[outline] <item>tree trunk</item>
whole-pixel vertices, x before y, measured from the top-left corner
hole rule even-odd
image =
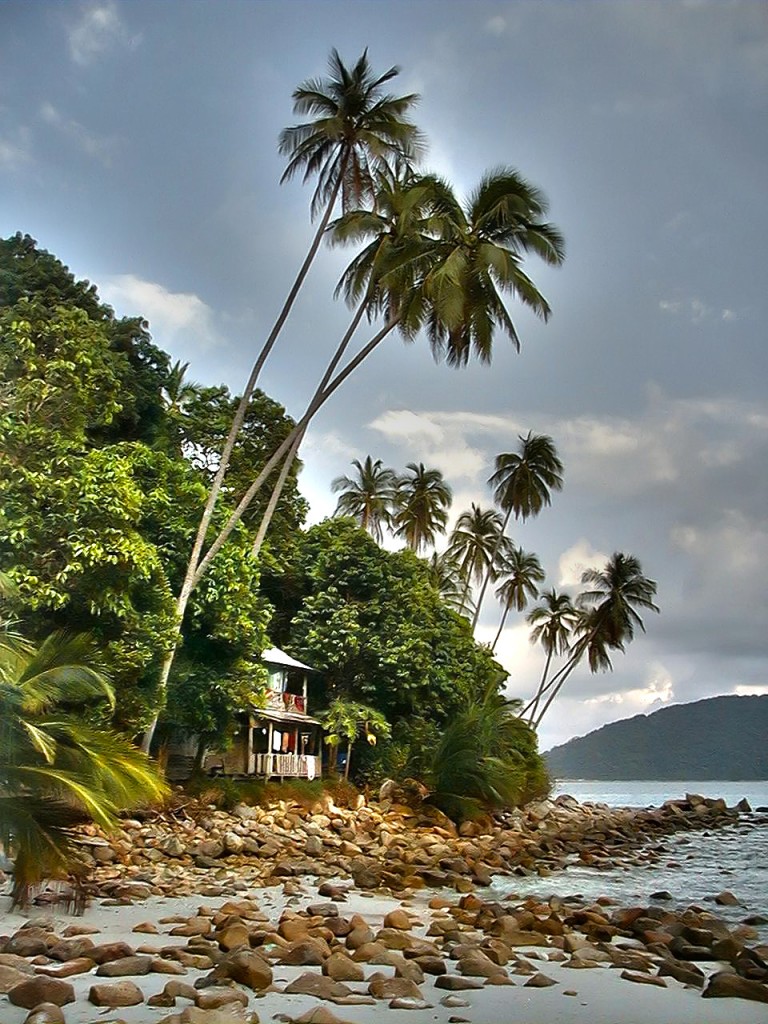
[[[494,653],[499,639],[502,633],[511,606],[511,602],[507,602],[504,608],[498,631],[491,647],[491,653]]]
[[[482,605],[494,566],[494,563],[503,539],[511,514],[512,508],[508,509],[499,535],[490,558],[481,590],[477,603],[474,617],[472,623],[473,632],[476,627],[479,619]]]
[[[345,780],[348,780],[349,776],[351,759],[352,741],[350,740],[347,745],[347,752],[344,775]]]

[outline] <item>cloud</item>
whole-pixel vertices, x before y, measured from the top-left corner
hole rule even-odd
[[[113,153],[117,142],[117,138],[100,136],[80,123],[61,114],[59,110],[51,103],[47,101],[40,106],[40,114],[43,120],[73,142],[88,156],[97,160],[107,167],[111,166]]]
[[[17,133],[17,138],[13,140],[0,137],[0,169],[15,171],[27,166],[32,160],[29,148],[29,132],[21,128]]]
[[[142,36],[129,34],[121,19],[117,4],[112,0],[101,0],[101,2],[94,2],[81,6],[78,20],[68,28],[68,42],[71,59],[79,66],[85,67],[107,53],[116,45],[135,47],[140,41]]]
[[[593,547],[586,539],[582,538],[560,556],[558,564],[559,579],[558,586],[563,587],[579,588],[581,584],[581,576],[586,569],[601,569],[607,561],[609,556]]]
[[[726,308],[719,311],[706,303],[701,298],[695,297],[680,299],[663,299],[659,301],[658,306],[663,313],[675,316],[684,316],[690,323],[697,325],[716,319],[726,322],[731,322],[740,319],[738,314],[734,309]]]
[[[217,329],[213,310],[195,294],[171,292],[158,283],[142,280],[132,274],[109,277],[101,287],[102,296],[112,305],[121,307],[128,315],[141,315],[149,321],[154,337],[163,348],[182,348],[183,352],[193,347],[200,352],[223,346],[224,342]]]

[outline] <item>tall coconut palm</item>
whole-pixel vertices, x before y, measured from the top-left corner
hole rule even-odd
[[[441,599],[450,609],[464,614],[466,606],[465,581],[458,562],[448,550],[444,552],[433,552],[427,562],[428,572],[430,581],[439,594]]]
[[[591,672],[612,670],[610,651],[618,650],[624,652],[627,644],[633,641],[636,627],[645,632],[645,627],[637,609],[660,612],[654,600],[658,585],[643,574],[641,564],[636,557],[618,552],[613,554],[602,570],[588,569],[582,575],[582,584],[589,588],[578,595],[577,604],[580,614],[576,627],[579,637],[572,646],[568,662],[547,685],[549,696],[534,720],[534,727],[538,726],[568,677],[586,653]]]
[[[46,878],[64,876],[78,864],[77,849],[70,831],[74,824],[90,820],[106,828],[115,826],[117,813],[163,797],[167,790],[152,764],[125,740],[108,731],[88,725],[83,718],[84,703],[100,700],[115,704],[111,686],[93,665],[94,652],[89,639],[60,633],[51,635],[37,647],[16,637],[0,636],[0,844],[15,856],[13,902],[26,903],[32,888]]]
[[[568,594],[558,592],[553,588],[541,595],[542,604],[533,609],[526,619],[533,627],[530,636],[531,643],[540,643],[544,649],[546,657],[541,679],[534,698],[523,710],[523,714],[529,714],[531,721],[535,720],[541,695],[546,689],[549,672],[553,658],[565,654],[569,647],[570,639],[579,617],[578,610]]]
[[[536,219],[547,209],[541,194],[513,172],[504,169],[486,176],[465,210],[446,184],[433,178],[430,229],[413,256],[408,246],[394,245],[385,262],[378,267],[377,296],[386,296],[374,310],[385,310],[386,321],[376,334],[316,393],[296,427],[263,466],[205,555],[201,552],[212,510],[201,526],[177,606],[180,621],[193,590],[266,480],[300,438],[314,415],[334,392],[397,326],[406,339],[412,339],[425,326],[434,356],[460,367],[472,354],[489,363],[495,333],[500,329],[519,348],[519,338],[499,292],[513,294],[546,320],[550,313],[549,305],[521,268],[523,256],[532,251],[550,264],[557,265],[563,260],[563,240],[555,228]],[[172,650],[164,662],[160,685],[165,686],[173,657]],[[403,283],[403,268],[416,267],[410,284]],[[145,735],[145,749],[152,730]],[[417,182],[411,188],[423,187]]]
[[[372,71],[366,49],[352,68],[347,68],[335,48],[329,58],[329,77],[305,81],[293,92],[294,112],[312,118],[282,131],[278,150],[289,158],[281,183],[302,172],[304,182],[316,177],[318,182],[310,205],[313,218],[323,208],[312,243],[274,324],[255,361],[223,447],[219,463],[197,531],[177,603],[178,633],[190,596],[198,580],[203,550],[233,451],[262,368],[276,342],[317,253],[340,194],[343,209],[360,203],[372,193],[372,174],[390,163],[409,163],[418,159],[423,149],[422,135],[407,115],[418,99],[415,93],[397,97],[385,92],[385,87],[400,71],[395,65],[379,76]],[[166,687],[176,649],[169,650],[164,659],[159,682],[161,691]],[[143,748],[148,751],[158,718],[144,735]]]
[[[186,374],[190,363],[182,363],[178,359],[171,367],[162,390],[163,402],[168,413],[172,418],[184,415],[185,408],[198,394],[200,390],[200,385],[187,379]]]
[[[492,653],[495,649],[505,625],[510,610],[514,609],[521,612],[526,608],[530,600],[538,595],[538,584],[544,580],[545,573],[537,556],[513,545],[509,553],[504,558],[499,568],[499,578],[503,578],[504,582],[496,591],[496,596],[502,601],[503,611],[499,627],[491,648]]]
[[[472,582],[480,583],[488,571],[493,572],[493,559],[498,550],[502,524],[502,515],[494,509],[483,509],[472,502],[470,509],[459,516],[450,535],[448,550],[453,558],[457,561],[464,580],[464,590],[463,607],[466,608]]]
[[[396,536],[403,538],[410,549],[417,553],[425,547],[434,545],[437,535],[445,530],[453,492],[438,469],[426,469],[423,463],[407,463],[407,472],[399,479],[396,496],[394,522]]]
[[[552,438],[546,435],[534,435],[530,430],[525,437],[519,436],[520,445],[518,451],[497,455],[495,469],[488,482],[494,489],[494,498],[497,504],[505,513],[501,536],[504,536],[510,519],[513,514],[519,522],[537,516],[543,508],[551,505],[551,491],[561,490],[563,466]],[[479,597],[473,627],[477,622],[490,577],[486,576]]]
[[[357,477],[339,476],[332,481],[331,488],[334,493],[341,492],[334,515],[351,516],[380,543],[383,541],[383,527],[391,527],[392,512],[397,486],[397,476],[394,470],[384,467],[380,459],[373,460],[368,455],[363,463],[354,459],[352,465],[357,469]]]
[[[542,220],[547,211],[547,203],[542,193],[511,168],[500,168],[486,174],[463,206],[449,189],[445,191],[439,213],[442,223],[440,260],[428,283],[428,289],[433,308],[429,323],[430,340],[435,354],[456,366],[465,365],[471,355],[490,363],[494,336],[500,329],[519,350],[519,337],[504,300],[506,294],[512,295],[546,321],[551,311],[547,301],[521,267],[524,256],[532,252],[551,265],[560,265],[564,258],[564,243],[558,229]]]

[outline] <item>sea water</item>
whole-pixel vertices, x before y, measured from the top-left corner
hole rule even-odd
[[[755,914],[768,918],[768,812],[756,810],[768,806],[768,782],[668,781],[606,781],[578,780],[558,782],[553,795],[569,794],[581,802],[600,803],[615,807],[658,807],[669,799],[683,799],[687,793],[716,798],[723,797],[730,807],[746,797],[753,813],[741,815],[736,825],[722,828],[682,832],[652,839],[650,846],[664,848],[654,864],[597,869],[575,863],[542,879],[537,876],[498,878],[493,887],[500,897],[515,893],[541,897],[579,895],[589,900],[605,895],[626,906],[655,904],[676,909],[694,905],[707,909],[733,924]],[[741,903],[738,907],[721,907],[713,902],[713,897],[724,890],[732,892]],[[652,893],[668,891],[673,899],[665,901],[651,900]],[[768,941],[768,926],[759,925],[760,941]]]

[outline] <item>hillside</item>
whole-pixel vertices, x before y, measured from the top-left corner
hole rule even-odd
[[[553,778],[584,778],[600,780],[664,779],[729,780],[768,779],[768,695],[756,696],[724,696],[664,708],[649,715],[640,715],[610,724],[552,749],[544,755]]]

